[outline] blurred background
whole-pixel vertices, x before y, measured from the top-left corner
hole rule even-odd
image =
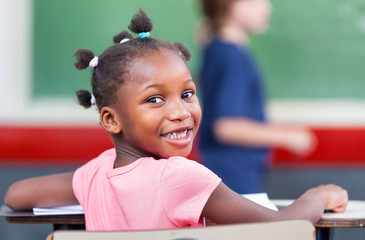
[[[77,1],[29,0],[0,0],[0,110],[0,199],[4,198],[7,187],[13,182],[23,178],[73,170],[112,145],[108,136],[98,124],[98,113],[96,109],[86,110],[78,105],[74,92],[81,88],[89,89],[90,71],[77,71],[73,65],[73,54],[79,47],[91,49],[97,55],[112,44],[112,36],[127,29],[131,16],[141,7],[145,10],[154,24],[152,36],[184,43],[192,51],[192,59],[189,64],[193,75],[197,81],[200,59],[200,49],[194,38],[200,18],[199,7],[197,0],[158,0],[154,1],[142,0],[127,1],[113,0],[81,0]],[[274,122],[305,125],[311,127],[318,139],[318,147],[311,155],[301,158],[279,149],[273,150],[274,157],[267,182],[267,191],[270,198],[296,198],[308,188],[319,184],[336,183],[348,189],[350,199],[365,200],[365,40],[365,2],[361,0],[309,0],[305,1],[273,0],[273,12],[269,32],[252,38],[251,47],[265,77],[268,100],[267,110],[270,120]],[[10,224],[0,217],[0,239],[44,239],[52,230],[52,226],[38,224]],[[335,239],[356,239],[365,237],[365,229],[340,229],[335,231]],[[191,157],[199,160],[196,148]]]

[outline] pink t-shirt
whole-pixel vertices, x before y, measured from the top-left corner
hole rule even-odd
[[[182,157],[175,157],[157,160],[151,157],[141,158],[126,166],[114,169],[115,149],[110,149],[76,170],[73,179],[73,188],[75,195],[85,211],[86,229],[90,231],[144,230],[151,229],[167,229],[171,228],[204,226],[204,220],[201,216],[201,212],[211,194],[222,180],[212,172],[200,164]]]

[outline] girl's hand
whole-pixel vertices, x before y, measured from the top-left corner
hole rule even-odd
[[[279,211],[279,214],[282,214],[281,219],[291,219],[293,218],[306,219],[310,221],[314,224],[323,217],[324,210],[331,210],[334,212],[345,212],[348,200],[348,195],[347,191],[339,186],[332,184],[322,185],[312,188],[308,190],[298,199],[295,202]]]
[[[346,209],[348,201],[348,194],[347,190],[344,189],[339,186],[333,184],[330,184],[326,185],[321,185],[311,189],[306,192],[314,192],[314,194],[317,194],[323,197],[325,204],[325,209],[327,210],[331,210],[338,213],[340,212],[344,212]]]
[[[331,210],[335,212],[344,212],[346,209],[348,201],[348,191],[338,186],[333,184],[328,184],[330,185],[319,186],[319,188],[324,188],[324,191],[326,191],[329,199],[325,208]]]

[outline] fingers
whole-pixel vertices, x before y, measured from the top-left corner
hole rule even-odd
[[[342,204],[344,205],[341,205],[332,209],[332,211],[336,213],[340,213],[345,212],[346,208],[347,208],[347,204]]]
[[[302,128],[304,129],[297,129],[292,131],[292,135],[291,139],[289,143],[289,150],[295,154],[300,155],[304,155],[302,156],[308,155],[313,152],[316,148],[318,144],[317,143],[317,139],[315,135],[310,131],[307,131],[309,130]]]
[[[329,209],[335,212],[344,212],[346,209],[348,201],[348,194],[347,190],[342,188],[342,187],[332,184],[328,184],[328,185],[321,186],[326,193],[327,195],[327,200],[326,209]]]

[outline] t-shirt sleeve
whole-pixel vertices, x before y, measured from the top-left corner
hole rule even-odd
[[[100,154],[98,157],[91,160],[76,170],[73,176],[72,183],[73,191],[75,195],[81,206],[85,207],[85,203],[87,200],[90,188],[91,182],[98,170],[100,165],[107,161],[106,159],[110,159],[108,158],[114,159],[115,157],[115,150],[113,149],[109,149]]]
[[[212,193],[221,181],[221,179],[211,171],[202,165],[194,161],[179,157],[173,157],[175,158],[170,158],[163,172],[161,180],[161,195],[162,203],[168,217],[172,223],[179,227],[193,226],[197,226],[203,209],[207,201]]]
[[[220,69],[221,67],[220,76],[219,87],[216,94],[216,107],[215,111],[218,117],[230,117],[247,116],[249,111],[248,109],[252,104],[250,101],[250,86],[252,78],[252,66],[248,57],[241,54],[238,50],[234,51],[231,48],[231,51],[221,52],[221,60]]]
[[[76,170],[73,176],[72,184],[73,188],[73,191],[80,205],[84,207],[86,197],[86,193],[85,188],[87,180],[87,175],[86,173],[90,170],[88,170],[90,167],[90,163],[87,163]]]

